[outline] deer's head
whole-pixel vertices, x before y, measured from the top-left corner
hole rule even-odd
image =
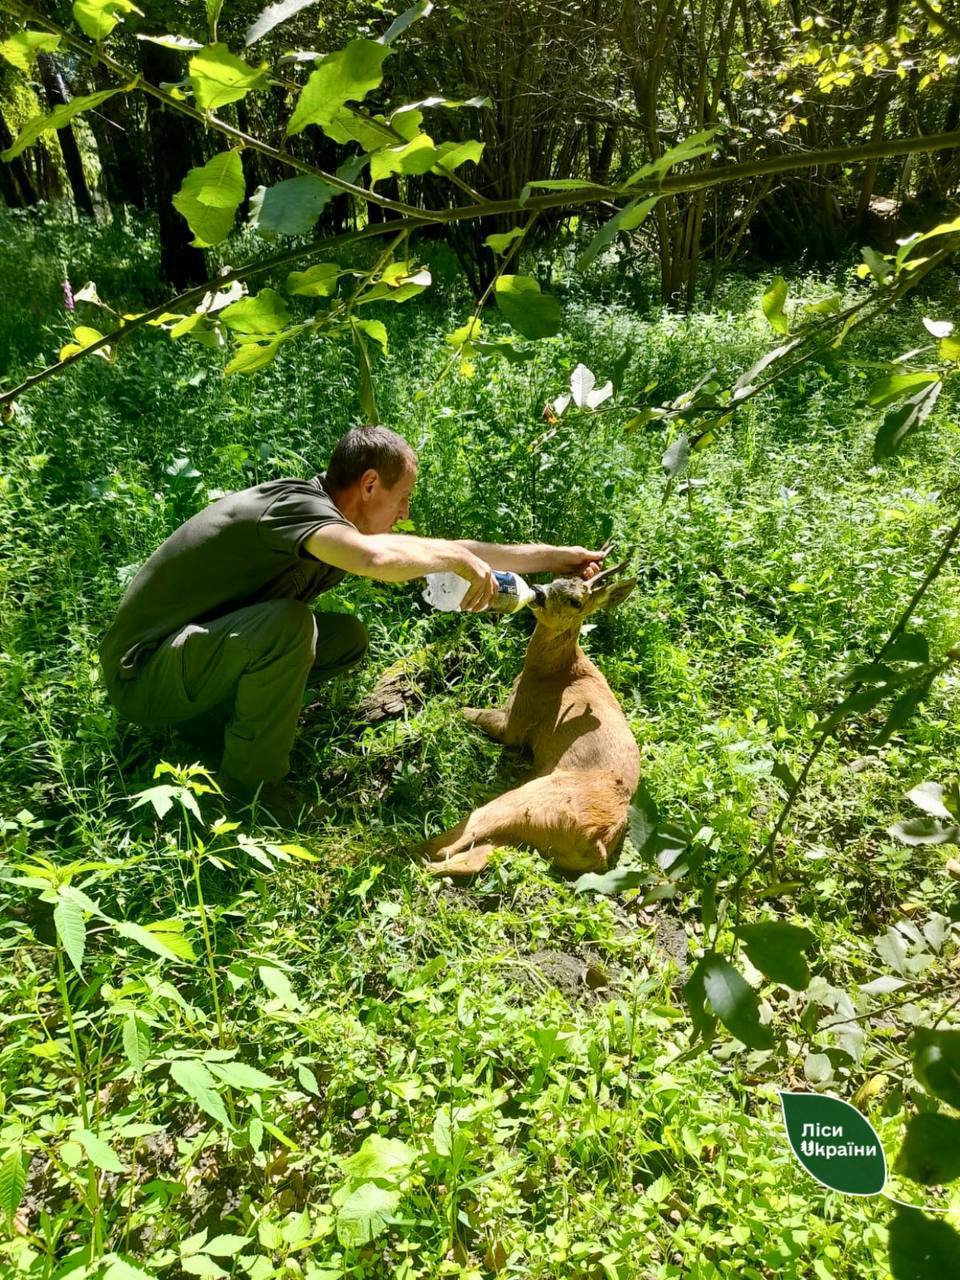
[[[536,586],[537,598],[530,606],[539,624],[551,630],[564,631],[580,626],[587,617],[598,610],[612,608],[622,603],[638,584],[634,577],[615,581],[611,580],[625,568],[628,562],[624,562],[603,571],[592,579],[586,581],[579,578],[559,578],[547,584]]]

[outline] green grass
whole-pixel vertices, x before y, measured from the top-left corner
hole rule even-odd
[[[735,875],[766,835],[781,799],[772,764],[801,765],[844,671],[880,645],[955,519],[958,440],[952,389],[901,460],[870,466],[877,413],[865,408],[869,365],[920,344],[922,314],[950,314],[950,278],[850,347],[855,359],[805,371],[748,404],[694,464],[695,487],[663,504],[662,431],[623,432],[632,409],[674,398],[711,366],[733,377],[772,344],[758,305],[761,277],[731,276],[709,312],[676,317],[637,304],[645,288],[611,267],[584,286],[558,272],[566,329],[521,367],[480,360],[475,377],[434,382],[450,354],[442,338],[471,310],[439,252],[437,298],[389,310],[390,353],[376,368],[381,416],[419,448],[422,466],[411,517],[420,534],[592,544],[611,534],[633,551],[640,588],[583,638],[620,698],[641,746],[645,783],[669,817],[714,830],[709,861],[672,902],[642,910],[636,897],[580,895],[533,853],[505,853],[469,888],[429,879],[412,856],[414,845],[505,785],[518,766],[459,720],[459,707],[502,702],[521,661],[531,622],[430,614],[409,587],[348,580],[319,607],[356,610],[373,633],[369,668],[330,689],[297,738],[294,773],[332,804],[329,818],[286,835],[317,860],[280,862],[264,831],[209,834],[223,806],[201,793],[202,825],[177,802],[164,817],[130,799],[148,786],[190,784],[189,775],[152,777],[156,762],[190,763],[177,738],[118,723],[96,673],[96,649],[130,570],[213,492],[322,468],[331,444],[359,416],[353,353],[327,345],[290,345],[256,377],[222,379],[223,354],[142,336],[111,365],[93,357],[24,398],[0,431],[0,874],[5,913],[0,929],[0,1152],[20,1153],[29,1174],[17,1231],[0,1248],[0,1266],[30,1277],[81,1276],[89,1240],[155,1275],[345,1276],[686,1277],[884,1277],[887,1205],[825,1193],[797,1167],[782,1136],[776,1088],[808,1088],[806,1053],[828,1053],[827,1089],[845,1097],[883,1073],[867,1110],[893,1156],[913,1087],[905,1048],[911,1022],[930,1020],[944,1003],[923,994],[947,976],[955,940],[933,953],[915,1004],[836,1032],[817,1031],[819,1021],[871,1008],[856,986],[892,970],[875,942],[894,922],[960,918],[942,847],[906,849],[886,834],[917,782],[954,775],[959,744],[955,678],[949,671],[907,728],[881,749],[868,746],[881,716],[852,722],[824,752],[767,876],[795,887],[750,905],[751,918],[779,915],[815,930],[814,989],[801,997],[768,983],[762,993],[786,1038],[778,1053],[747,1052],[722,1036],[709,1053],[686,1056],[691,1026],[679,991],[704,940],[699,901],[706,877]],[[157,300],[152,231],[141,224],[95,229],[3,215],[0,338],[14,380],[50,358],[69,334],[59,281],[96,279],[102,298],[122,308]],[[52,905],[23,883],[23,866],[38,857],[65,867],[110,920],[90,919],[80,978],[61,949],[65,987],[58,984]],[[343,1164],[373,1134],[405,1144],[397,1167],[381,1162],[377,1191],[398,1219],[367,1244],[350,1235],[343,1203],[360,1185]],[[387,664],[430,647],[418,660],[427,701],[401,721],[363,730],[351,710]],[[582,360],[604,381],[625,347],[632,358],[613,411],[565,418],[553,434],[540,414]],[[216,1080],[219,1105],[171,1076],[170,1063],[218,1051],[271,1077]],[[957,640],[957,574],[948,566],[915,618],[938,655]],[[195,960],[150,952],[108,921],[181,921]],[[110,1143],[121,1171],[71,1137],[85,1095],[88,1128]],[[203,1251],[221,1235],[244,1238],[236,1253]],[[830,282],[804,277],[793,292],[819,297]]]

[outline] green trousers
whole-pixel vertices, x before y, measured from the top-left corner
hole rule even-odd
[[[109,697],[123,718],[153,729],[219,719],[225,725],[222,768],[245,783],[280,780],[290,769],[289,757],[306,686],[337,676],[364,658],[368,640],[364,624],[349,615],[317,613],[298,601],[281,598],[240,609],[204,624],[189,624],[165,639],[130,679],[104,672]]]

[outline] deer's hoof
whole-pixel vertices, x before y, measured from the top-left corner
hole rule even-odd
[[[428,861],[425,865],[428,872],[435,875],[447,875],[459,877],[474,875],[485,869],[489,862],[494,847],[489,844],[482,844],[446,857]]]

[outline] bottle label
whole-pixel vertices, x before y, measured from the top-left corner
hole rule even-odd
[[[509,596],[515,598],[519,595],[517,579],[513,573],[507,572],[500,572],[494,571],[494,576],[498,584],[498,593],[502,596]]]

